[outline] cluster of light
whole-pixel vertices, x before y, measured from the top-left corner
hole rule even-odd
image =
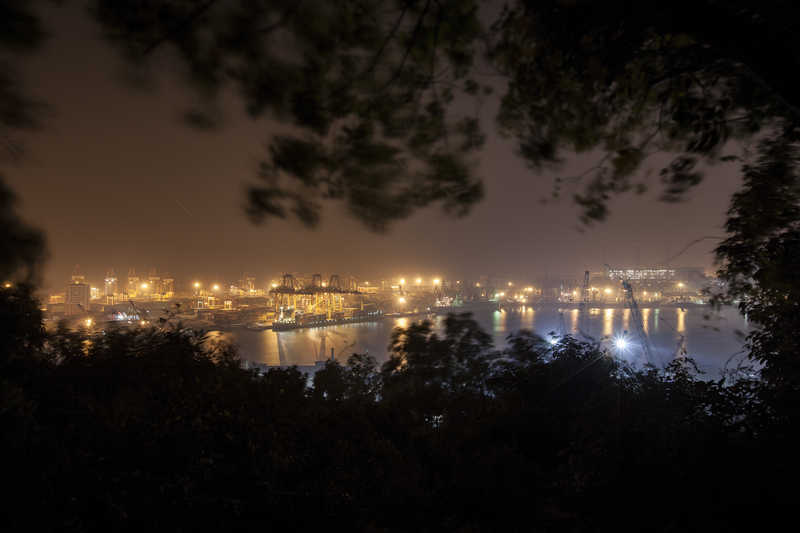
[[[416,278],[415,282],[418,286],[419,285],[422,283],[422,278],[418,278],[420,277]]]
[[[402,296],[398,298],[398,303],[403,304],[407,303],[405,297],[402,297]]]
[[[273,288],[277,288],[278,286],[278,284],[276,283],[272,283],[271,286]]]
[[[3,285],[3,287],[7,289],[12,287],[12,284],[9,282],[5,282]]]
[[[629,347],[629,343],[627,339],[623,336],[620,336],[614,339],[614,345],[618,350],[622,351],[626,351]]]
[[[613,292],[611,288],[607,287],[604,289],[604,293],[607,294],[611,294]]]
[[[665,280],[674,279],[675,275],[675,269],[654,269],[610,269],[608,272],[608,276],[613,279],[644,280]]]
[[[513,282],[510,282],[509,280],[508,285],[510,287],[514,286],[513,285]]]
[[[87,318],[85,321],[85,325],[88,327],[91,327],[93,323],[93,320],[91,318]]]
[[[214,284],[212,288],[213,288],[214,291],[219,291],[220,287],[218,284]]]
[[[433,281],[433,285],[439,285],[441,282],[442,281],[438,278],[434,278]]]
[[[533,292],[533,287],[529,286],[527,287],[525,287],[524,290],[526,292]]]
[[[148,283],[142,283],[140,287],[142,290],[143,288],[143,290],[148,288]]]
[[[201,284],[198,282],[194,282],[193,286],[197,289],[200,288]]]
[[[405,278],[400,278],[399,283],[401,286],[405,284]]]

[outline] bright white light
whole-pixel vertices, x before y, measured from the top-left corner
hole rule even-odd
[[[400,297],[399,296],[398,301],[400,304],[404,304],[406,303],[406,299],[404,297]]]
[[[549,343],[552,345],[554,345],[558,344],[558,338],[554,337],[552,337],[549,339]]]
[[[433,284],[435,285],[439,285],[441,281],[440,280],[439,278],[435,278],[434,280],[433,278]]]
[[[623,337],[618,337],[614,342],[616,348],[622,351],[626,350],[628,348],[629,344],[627,340]]]

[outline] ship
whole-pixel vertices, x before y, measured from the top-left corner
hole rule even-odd
[[[346,324],[378,321],[383,319],[384,315],[382,311],[357,311],[351,316],[346,316],[340,315],[330,318],[323,314],[297,314],[293,320],[281,320],[273,322],[272,327],[273,331],[285,331],[313,327],[323,327]]]

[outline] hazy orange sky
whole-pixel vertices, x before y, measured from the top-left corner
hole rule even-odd
[[[26,137],[27,156],[3,172],[20,197],[23,216],[46,231],[50,255],[46,271],[46,287],[59,288],[77,263],[90,278],[99,279],[109,266],[124,276],[130,265],[142,270],[155,267],[188,282],[190,277],[236,279],[244,270],[260,278],[282,271],[338,273],[365,276],[376,274],[437,274],[464,277],[490,273],[520,277],[600,269],[605,262],[618,266],[660,262],[700,235],[720,235],[729,196],[739,183],[737,166],[715,166],[688,202],[676,205],[657,202],[658,171],[648,179],[653,191],[645,196],[626,195],[613,202],[610,220],[580,233],[577,211],[568,200],[542,206],[538,200],[549,192],[554,174],[533,175],[513,153],[512,146],[491,135],[481,158],[480,170],[486,185],[486,198],[466,219],[449,219],[434,206],[397,225],[386,235],[372,234],[331,204],[319,230],[309,231],[294,221],[273,220],[262,226],[253,226],[243,214],[245,185],[254,180],[256,166],[274,125],[249,120],[232,93],[222,104],[228,115],[224,128],[210,133],[191,130],[178,120],[192,96],[175,77],[163,76],[153,90],[136,90],[120,81],[123,69],[113,50],[100,41],[98,28],[76,5],[47,8],[45,22],[52,35],[41,51],[22,64],[26,87],[52,107],[43,130]],[[711,266],[712,240],[694,247],[672,264]],[[579,172],[592,165],[593,157],[571,158],[561,175]],[[483,117],[490,126],[493,108],[487,106]]]

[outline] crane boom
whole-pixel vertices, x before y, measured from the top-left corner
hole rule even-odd
[[[647,335],[644,331],[642,315],[634,296],[632,286],[628,280],[622,280],[622,284],[625,291],[627,302],[633,316],[633,320],[636,327],[637,334],[639,338],[641,347],[646,359],[647,363],[654,364],[655,362],[653,358],[652,352]]]
[[[642,315],[634,296],[632,287],[629,281],[623,278],[621,281],[626,297],[626,303],[631,310],[637,334],[639,338],[640,344],[647,363],[651,364],[655,364],[648,337],[644,330],[644,324]],[[609,264],[603,264],[607,274],[610,276],[612,270]]]
[[[588,307],[589,295],[589,285],[590,273],[587,269],[584,273],[584,277],[582,291],[582,300],[580,305],[584,309]]]

